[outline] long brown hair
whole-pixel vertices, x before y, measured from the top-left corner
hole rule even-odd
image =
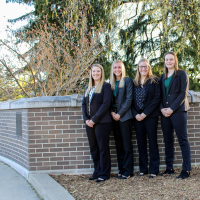
[[[86,96],[90,93],[89,92],[92,88],[94,84],[94,81],[92,77],[92,71],[93,67],[97,67],[101,69],[101,79],[96,88],[94,92],[97,93],[101,93],[101,91],[103,84],[105,80],[104,70],[102,66],[99,64],[96,64],[92,65],[90,72],[89,82],[88,87],[85,93],[85,97],[88,97]]]
[[[174,76],[178,76],[178,69],[179,71],[178,63],[178,59],[176,53],[172,51],[165,53],[164,58],[164,72],[165,70],[164,78],[167,79],[168,71],[168,69],[165,64],[165,56],[169,54],[173,55],[175,60],[174,70],[175,68]]]
[[[155,77],[152,72],[152,70],[148,59],[144,58],[140,59],[140,60],[137,66],[137,71],[135,79],[133,81],[136,86],[139,86],[139,84],[141,80],[141,75],[139,71],[139,64],[142,62],[146,62],[149,70],[144,82],[144,85],[150,78],[151,82],[149,83],[153,84],[151,83],[156,82]]]

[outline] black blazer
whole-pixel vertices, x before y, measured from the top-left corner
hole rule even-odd
[[[160,105],[160,109],[170,107],[174,112],[185,111],[189,110],[190,108],[187,96],[188,96],[189,84],[189,78],[186,72],[187,71],[181,70],[178,71],[178,76],[174,77],[174,74],[170,82],[168,93],[168,106],[166,103],[166,96],[164,82],[164,74],[162,74],[160,80],[162,95],[162,100]]]
[[[112,94],[111,85],[108,83],[104,82],[103,86],[102,87],[101,93],[93,93],[92,99],[90,105],[90,117],[89,114],[89,96],[88,94],[86,98],[84,95],[82,102],[82,110],[84,122],[89,119],[90,121],[90,119],[95,123],[105,123],[112,122],[111,112],[110,109]]]
[[[124,87],[122,88],[117,87],[116,98],[113,94],[112,97],[112,111],[114,110],[113,106],[114,102],[116,103],[117,108],[117,112],[120,116],[120,121],[123,122],[125,121],[133,118],[131,109],[132,99],[132,92],[133,82],[131,78],[129,77],[125,77],[124,83]],[[115,101],[114,100],[115,97]]]
[[[148,117],[156,117],[160,115],[159,107],[161,99],[161,94],[159,80],[156,76],[155,78],[155,82],[152,82],[152,84],[150,79],[146,81],[145,96],[144,108],[143,113]],[[133,84],[133,95],[132,110],[134,118],[137,114],[141,114],[137,105],[136,101],[136,97],[135,90],[136,86],[137,85]]]

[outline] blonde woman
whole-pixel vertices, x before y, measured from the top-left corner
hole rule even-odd
[[[86,125],[86,130],[89,142],[90,150],[93,159],[94,165],[94,172],[92,176],[89,180],[96,180],[96,182],[100,182],[104,181],[110,177],[111,163],[110,159],[109,140],[109,135],[111,131],[112,124],[112,120],[110,112],[111,97],[112,99],[111,93],[112,93],[110,84],[104,81],[104,72],[103,67],[99,64],[94,64],[91,69],[90,72],[89,84],[86,89],[84,97],[82,103],[82,108],[83,118]]]
[[[127,179],[133,175],[133,150],[131,138],[132,136],[132,118],[133,118],[131,109],[132,99],[132,91],[133,83],[131,78],[126,77],[125,70],[125,66],[121,60],[117,60],[112,63],[110,75],[110,79],[111,87],[113,91],[112,94],[113,95],[112,102],[112,106],[111,113],[113,120],[113,131],[116,145],[118,164],[119,172],[116,177],[123,179]]]
[[[139,155],[139,160],[140,174],[137,176],[143,176],[149,172],[151,176],[148,178],[153,178],[157,176],[159,172],[159,154],[157,140],[157,134],[158,116],[160,115],[159,108],[161,97],[159,81],[155,76],[153,76],[150,64],[148,60],[143,58],[138,62],[136,77],[133,82],[134,83],[133,90],[133,95],[132,112],[133,112],[135,128],[137,140]],[[147,135],[149,140],[149,153],[150,157],[149,170],[148,167],[147,143]]]

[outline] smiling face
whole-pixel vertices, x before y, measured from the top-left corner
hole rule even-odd
[[[122,74],[122,67],[121,63],[115,63],[113,66],[113,72],[116,77],[116,79],[120,79]]]
[[[101,74],[101,69],[99,67],[95,66],[92,68],[92,77],[95,82],[99,82],[101,80],[102,72]]]
[[[173,69],[175,66],[175,59],[174,55],[170,54],[167,54],[165,57],[165,66],[169,69]]]
[[[140,75],[143,77],[146,77],[147,76],[149,71],[149,67],[147,62],[140,62],[138,67]]]

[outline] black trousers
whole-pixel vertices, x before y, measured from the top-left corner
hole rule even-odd
[[[110,177],[111,165],[110,155],[109,142],[109,136],[111,131],[112,125],[111,121],[110,123],[98,123],[93,126],[93,128],[89,127],[86,124],[86,130],[88,138],[90,149],[90,150],[94,164],[94,170],[93,177],[96,178],[100,178],[107,179]]]
[[[191,160],[190,147],[187,136],[187,112],[181,112],[174,113],[169,117],[164,117],[162,114],[161,121],[162,129],[164,137],[166,161],[167,169],[173,169],[174,151],[174,130],[175,130],[179,143],[182,152],[183,164],[182,166],[183,170],[187,171],[191,171]]]
[[[129,120],[122,122],[113,120],[113,132],[115,140],[116,146],[117,155],[118,163],[119,173],[126,176],[133,175],[133,150],[131,138],[132,138],[132,119],[129,119]]]
[[[148,135],[149,145],[149,154],[150,158],[149,169],[149,173],[152,174],[156,174],[156,176],[159,172],[159,164],[160,162],[159,153],[157,141],[157,131],[158,121],[158,117],[153,117],[151,118],[145,118],[144,120],[140,121],[134,120],[135,122],[135,128],[137,140],[139,155],[139,160],[140,172],[143,173],[148,173],[148,163],[147,144],[147,137]]]

